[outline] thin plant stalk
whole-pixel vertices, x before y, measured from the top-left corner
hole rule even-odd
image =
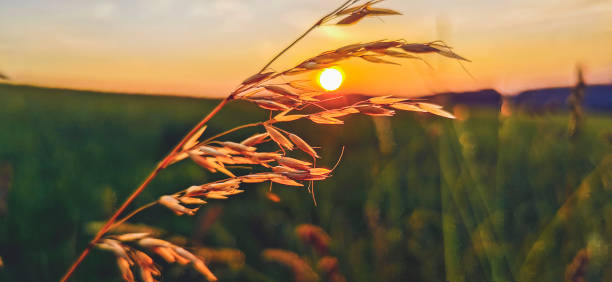
[[[358,2],[355,0],[348,0],[339,7],[323,17],[312,26],[286,47],[271,59],[267,64],[263,66],[259,72],[260,73],[264,71],[281,56],[290,49],[296,44],[313,30],[318,27],[325,23],[328,19],[339,11],[348,6],[352,4]]]
[[[208,144],[214,140],[220,137],[224,136],[228,134],[239,130],[245,128],[258,126],[264,124],[264,122],[255,122],[257,123],[252,123],[239,126],[223,132],[209,138],[201,142],[202,145],[204,145]]]
[[[133,211],[124,217],[120,219],[115,221],[115,223],[110,226],[109,229],[110,230],[111,230],[120,225],[135,215],[143,211],[144,210],[149,208],[157,204],[159,202],[157,201],[153,201],[138,208]]]

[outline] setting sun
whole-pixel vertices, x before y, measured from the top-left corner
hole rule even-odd
[[[318,81],[322,88],[326,90],[327,91],[333,91],[339,88],[341,85],[343,81],[343,75],[341,71],[340,71],[336,68],[327,68],[320,73]]]

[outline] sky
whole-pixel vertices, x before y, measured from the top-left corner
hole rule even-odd
[[[257,71],[274,55],[322,16],[340,4],[341,0],[168,0],[96,1],[66,0],[0,0],[0,71],[11,77],[15,83],[104,91],[216,97],[226,96],[237,84]],[[281,70],[318,53],[352,43],[386,39],[404,39],[410,42],[428,42],[441,39],[453,47],[456,52],[472,61],[461,66],[457,61],[431,55],[423,56],[432,67],[417,61],[403,60],[401,66],[373,64],[353,59],[340,65],[347,77],[341,91],[384,95],[415,96],[451,91],[457,92],[493,88],[508,96],[527,89],[570,85],[575,82],[575,66],[580,63],[584,68],[587,83],[612,83],[612,0],[537,0],[388,0],[376,6],[402,11],[402,16],[366,19],[353,26],[324,26],[314,31],[271,67]]]

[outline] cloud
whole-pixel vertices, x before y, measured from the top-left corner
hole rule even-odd
[[[288,25],[297,30],[304,30],[311,26],[315,22],[321,17],[321,11],[302,9],[304,10],[294,10],[287,12],[283,13],[282,18]]]
[[[209,18],[214,16],[214,12],[212,11],[211,6],[209,1],[198,1],[189,9],[188,14],[189,16],[199,18]]]
[[[218,29],[225,31],[238,30],[245,30],[245,24],[253,20],[254,16],[249,5],[242,1],[232,0],[217,0],[213,1],[208,1],[196,2],[187,14],[193,17],[209,19],[215,22]]]
[[[193,4],[190,9],[190,14],[194,16],[211,17],[221,17],[225,16],[233,18],[251,19],[253,15],[249,12],[250,8],[249,6],[241,1],[231,0],[215,0],[213,1],[198,1]]]
[[[143,10],[146,12],[150,14],[160,14],[166,12],[172,8],[173,4],[173,0],[144,0],[143,2],[142,0]]]
[[[116,4],[108,2],[102,2],[104,3],[99,3],[94,5],[93,8],[93,18],[99,20],[108,19],[112,16],[116,9]]]

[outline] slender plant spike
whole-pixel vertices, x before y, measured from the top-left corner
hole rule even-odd
[[[202,259],[181,247],[155,237],[148,233],[113,234],[109,232],[144,210],[157,205],[165,207],[177,215],[193,215],[211,199],[226,199],[243,192],[248,184],[265,182],[284,186],[305,187],[305,181],[311,194],[313,182],[328,179],[335,168],[317,167],[314,161],[321,157],[316,149],[305,138],[281,128],[279,124],[306,119],[316,124],[339,125],[344,124],[343,118],[349,115],[360,114],[375,116],[393,116],[396,110],[424,112],[448,118],[455,117],[437,105],[409,99],[387,96],[370,98],[350,105],[329,109],[318,104],[325,102],[322,96],[325,91],[305,80],[296,78],[303,74],[324,69],[350,59],[358,59],[365,63],[386,64],[399,64],[396,60],[413,59],[422,60],[417,54],[432,53],[458,60],[468,60],[453,52],[452,48],[439,41],[424,43],[408,43],[403,40],[381,40],[347,45],[318,54],[280,72],[268,71],[270,65],[313,30],[322,25],[336,20],[338,25],[354,24],[368,17],[401,14],[396,11],[374,7],[383,0],[364,1],[349,0],[322,18],[264,65],[260,71],[247,78],[184,136],[182,140],[160,161],[156,167],[122,204],[98,231],[89,244],[64,275],[60,281],[68,280],[93,247],[110,251],[116,256],[118,266],[125,281],[135,281],[133,270],[137,269],[142,281],[157,281],[162,272],[149,255],[155,254],[170,263],[188,264],[210,281],[217,279]],[[163,195],[156,201],[136,209],[119,219],[134,200],[162,170],[173,164],[187,159],[212,173],[222,173],[228,177],[222,180],[195,185],[170,195]],[[231,100],[243,100],[274,113],[269,120],[241,125],[210,137],[205,137],[206,124]],[[227,134],[250,127],[261,127],[261,132],[240,141],[222,140]],[[239,175],[231,169],[235,165],[263,169],[263,172]],[[310,156],[313,160],[304,160],[288,156],[292,151],[301,151]],[[274,144],[277,150],[263,151],[259,146],[266,143]],[[280,202],[277,195],[268,196]],[[273,258],[273,252],[267,256]]]

